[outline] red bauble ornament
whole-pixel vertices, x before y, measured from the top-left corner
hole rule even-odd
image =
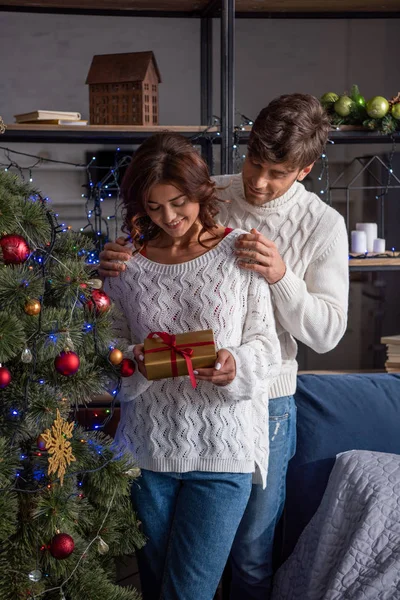
[[[136,369],[136,367],[134,361],[130,359],[126,358],[125,358],[121,361],[120,366],[120,373],[121,377],[129,377],[133,375]]]
[[[87,307],[91,310],[95,309],[97,314],[103,313],[110,309],[111,301],[107,294],[100,290],[94,289],[91,294],[91,296],[87,303]]]
[[[20,264],[26,261],[30,253],[30,250],[28,244],[22,236],[14,234],[10,234],[3,236],[0,240],[0,245],[2,249],[4,264]]]
[[[56,357],[54,362],[57,372],[65,376],[69,376],[73,375],[78,371],[80,364],[80,360],[78,356],[75,352],[68,351],[66,352],[62,352]]]
[[[0,389],[4,389],[5,388],[10,384],[12,377],[10,371],[5,367],[0,367]]]
[[[53,557],[59,560],[65,559],[70,556],[74,549],[74,542],[73,538],[69,535],[64,533],[60,533],[54,536],[50,544],[50,552]]]

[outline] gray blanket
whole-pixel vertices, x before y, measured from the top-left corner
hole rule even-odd
[[[350,451],[337,456],[322,502],[317,512],[302,534],[293,553],[279,570],[275,578],[273,600],[400,600],[400,456],[370,451]]]

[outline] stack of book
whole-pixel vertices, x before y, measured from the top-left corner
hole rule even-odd
[[[16,123],[21,124],[31,124],[54,125],[87,125],[88,121],[81,119],[81,114],[78,112],[52,111],[42,110],[39,110],[28,113],[14,115]]]
[[[385,368],[387,372],[400,372],[400,335],[396,335],[392,336],[386,336],[381,338],[381,343],[386,344],[387,348],[387,359],[385,363]]]

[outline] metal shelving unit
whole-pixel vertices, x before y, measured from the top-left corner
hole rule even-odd
[[[219,18],[221,27],[221,131],[219,137],[216,131],[210,132],[208,141],[200,142],[204,157],[212,164],[212,142],[217,141],[221,146],[221,173],[233,172],[234,159],[235,113],[234,93],[235,89],[235,18],[266,18],[270,19],[317,18],[331,19],[350,18],[400,18],[399,0],[386,0],[383,6],[381,0],[369,0],[368,4],[361,0],[6,0],[0,4],[0,11],[4,11],[115,16],[182,18],[195,18],[201,20],[201,54],[200,77],[201,101],[201,121],[203,129],[212,124],[212,18]],[[151,134],[144,131],[119,131],[86,129],[77,131],[33,131],[27,128],[23,131],[11,127],[1,139],[5,141],[41,141],[51,143],[62,143],[66,142],[83,143],[97,142],[106,143],[139,143]],[[389,141],[388,137],[378,135],[373,132],[341,132],[333,132],[332,138],[337,143],[384,143]],[[240,141],[244,143],[248,138],[247,132],[240,132]]]

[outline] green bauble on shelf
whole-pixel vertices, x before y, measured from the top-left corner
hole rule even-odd
[[[334,106],[334,110],[338,115],[342,117],[346,117],[350,115],[355,105],[353,101],[349,96],[343,95],[335,102]]]
[[[392,106],[391,114],[396,120],[400,120],[400,103],[397,103]]]
[[[320,99],[321,104],[325,107],[329,107],[333,105],[335,102],[339,100],[339,95],[334,92],[328,92],[324,94],[323,94]]]
[[[367,113],[370,118],[377,119],[381,119],[388,113],[389,109],[389,102],[384,97],[380,96],[375,96],[366,102],[366,107]]]

